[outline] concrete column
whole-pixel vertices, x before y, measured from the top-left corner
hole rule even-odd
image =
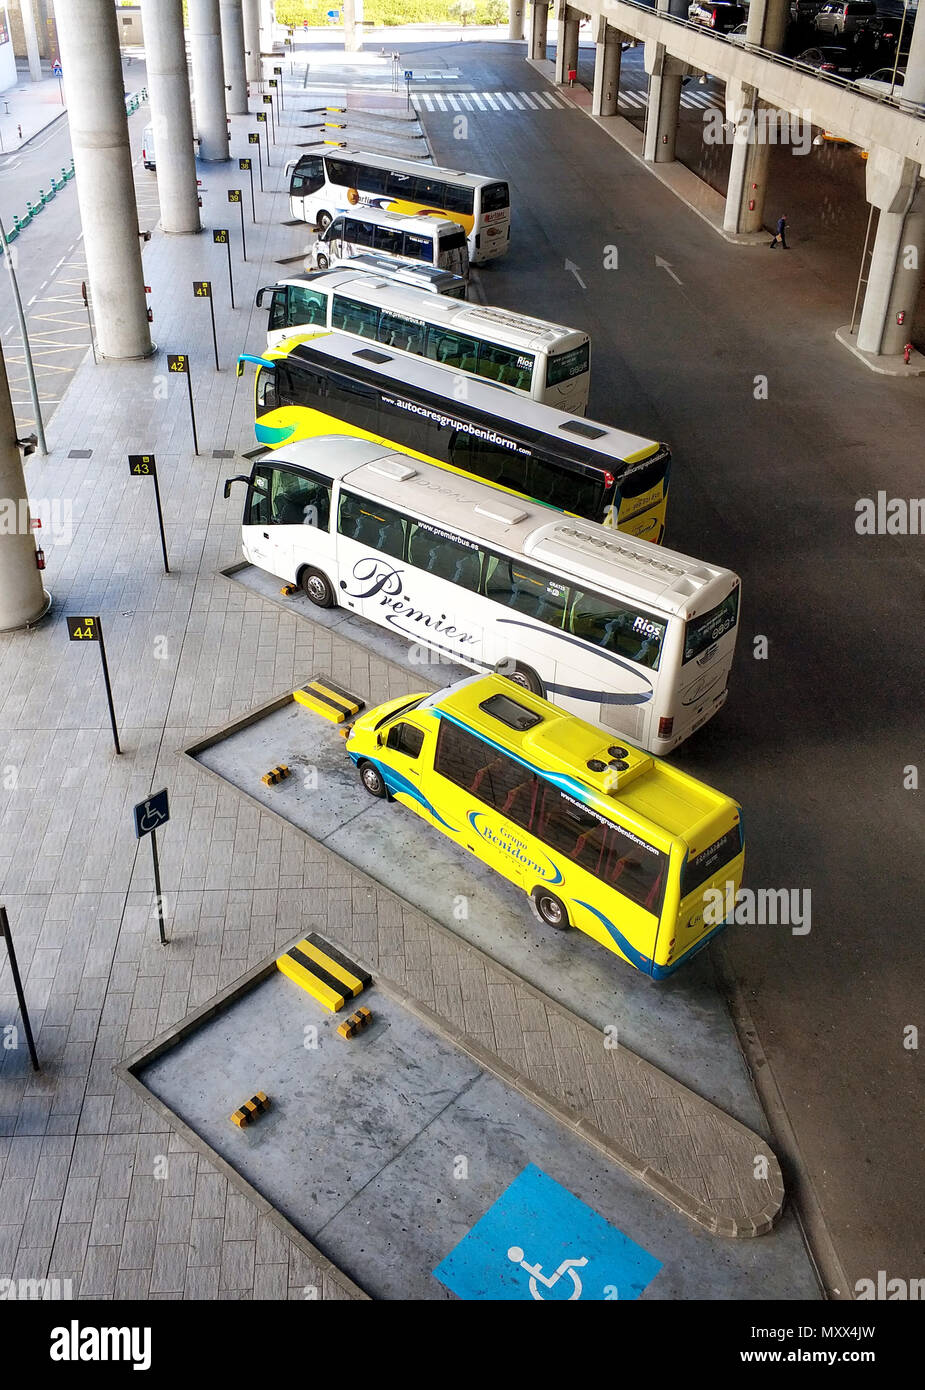
[[[48,610],[51,600],[43,586],[41,573],[36,566],[36,541],[30,526],[30,514],[21,454],[16,442],[16,428],[4,358],[0,350],[0,632],[23,627],[38,620]]]
[[[523,39],[525,34],[525,0],[509,0],[509,29],[508,36],[509,40],[519,41]]]
[[[243,0],[243,17],[246,78],[248,82],[258,82],[262,75],[260,57],[260,17],[259,0]]]
[[[56,14],[89,285],[92,291],[100,356],[116,358],[142,358],[153,352],[144,287],[131,154],[124,95],[116,9],[97,0],[69,0]]]
[[[272,0],[259,0],[260,14],[260,32],[261,52],[271,54],[275,30],[275,8]]]
[[[197,233],[201,230],[196,177],[195,152],[181,0],[141,0],[142,23],[145,41],[147,81],[154,134],[161,230],[173,234]]]
[[[210,161],[221,161],[229,159],[229,141],[227,131],[219,0],[188,0],[188,8],[196,118],[198,130],[200,158]]]
[[[645,66],[649,76],[649,84],[644,143],[644,159],[650,162],[669,162],[674,161],[682,78],[687,69],[667,54],[663,44],[647,42],[645,46]]]
[[[925,193],[920,179],[921,167],[889,151],[874,146],[870,152],[866,171],[868,200],[880,208],[880,212],[857,336],[857,347],[864,352],[886,355],[899,355],[909,338],[921,285],[923,261],[925,257]],[[904,324],[896,324],[896,314],[904,311]]]
[[[549,10],[549,5],[538,0],[533,0],[531,7],[531,24],[528,45],[528,58],[537,61],[544,61],[547,56],[547,37]]]
[[[747,21],[748,27],[746,35],[747,41],[774,52],[782,52],[787,25],[790,19],[789,0],[751,0],[748,6]]]
[[[556,53],[555,80],[557,84],[567,83],[569,70],[577,69],[579,46],[579,28],[581,15],[563,5],[558,21],[558,37]]]
[[[31,82],[39,82],[42,78],[42,72],[34,0],[21,0],[21,10],[29,69]]]
[[[760,231],[762,227],[770,148],[760,113],[765,109],[765,104],[757,99],[757,90],[743,84],[733,120],[736,128],[733,140],[724,214],[724,230],[734,234]]]
[[[919,18],[921,8],[915,11],[914,25],[911,38],[904,82],[901,93],[904,99],[920,103],[925,101],[925,18]],[[908,33],[910,16],[907,10],[905,32]]]
[[[357,4],[356,0],[342,0],[341,7],[344,35],[344,46],[345,52],[355,52],[360,50],[362,46],[362,30],[357,22],[361,15],[361,6]]]
[[[596,116],[613,116],[617,114],[622,50],[622,34],[602,20],[598,33],[596,47],[591,115]]]
[[[248,95],[245,65],[245,51],[242,0],[220,0],[220,19],[222,52],[225,82],[225,108],[228,115],[248,114]]]

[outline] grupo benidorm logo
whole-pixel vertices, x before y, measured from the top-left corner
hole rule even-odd
[[[502,850],[511,857],[537,873],[546,883],[555,884],[563,883],[563,875],[545,855],[546,864],[539,863],[528,850],[526,841],[520,838],[505,826],[494,827],[486,823],[485,813],[477,811],[468,812],[468,820],[477,834],[485,841]]]

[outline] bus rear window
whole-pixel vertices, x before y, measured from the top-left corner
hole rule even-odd
[[[484,186],[481,190],[481,210],[483,214],[509,208],[510,203],[508,183],[504,182],[499,182]]]
[[[696,857],[685,862],[681,877],[680,894],[682,901],[739,854],[742,844],[741,827],[738,823]]]
[[[723,601],[707,613],[698,618],[689,620],[686,626],[683,660],[683,665],[694,658],[736,626],[739,600],[739,589],[738,584]]]
[[[441,231],[439,239],[441,250],[451,251],[458,249],[463,249],[466,245],[466,237],[464,232],[460,229],[451,231]]]
[[[547,367],[547,376],[546,385],[553,386],[587,372],[589,368],[589,344],[585,343],[581,346],[549,357]]]

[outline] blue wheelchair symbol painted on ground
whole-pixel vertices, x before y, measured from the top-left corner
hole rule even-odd
[[[460,1298],[468,1300],[604,1301],[637,1299],[662,1267],[660,1262],[563,1187],[531,1163],[433,1272],[436,1278]]]

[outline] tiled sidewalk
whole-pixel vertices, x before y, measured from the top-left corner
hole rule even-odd
[[[252,311],[253,296],[305,242],[305,230],[286,226],[287,199],[268,191],[280,183],[285,154],[276,146],[242,265],[236,209],[226,202],[255,121],[233,119],[232,164],[202,170],[204,223],[232,228],[237,310],[228,305],[225,253],[210,237],[154,238],[144,252],[160,354],[143,363],[81,366],[50,426],[50,458],[28,462],[31,495],[71,504],[74,534],[68,544],[43,530],[54,613],[38,630],[0,638],[0,897],[9,911],[44,1070],[33,1077],[24,1048],[0,1051],[0,1276],[70,1278],[79,1297],[303,1298],[308,1285],[325,1297],[350,1296],[329,1273],[313,1268],[227,1181],[114,1080],[112,1066],[272,951],[311,927],[330,933],[518,1075],[568,1109],[671,1200],[704,1202],[701,1221],[745,1233],[779,1206],[779,1170],[760,1139],[625,1051],[605,1052],[599,1034],[310,841],[177,758],[178,751],[322,667],[380,700],[406,687],[407,676],[343,639],[249,595],[216,573],[239,557],[239,500],[222,501],[222,479],[243,470],[241,459],[214,459],[213,450],[253,448],[251,383],[234,376],[235,355],[264,344],[265,311]],[[160,838],[171,942],[159,945],[147,849],[135,842],[130,806],[161,784],[170,788],[172,819]],[[64,616],[97,612],[104,626],[124,755],[113,752],[96,650],[68,643]],[[128,452],[157,454],[172,574],[163,575],[150,482],[129,477]],[[184,381],[167,377],[165,351],[191,354],[201,455],[193,458]],[[212,279],[222,372],[214,371],[207,305],[193,300],[192,281]],[[17,1017],[6,963],[0,967],[0,1025]],[[287,139],[300,139],[295,98],[282,117]],[[754,1158],[768,1155],[770,1180],[755,1182]]]

